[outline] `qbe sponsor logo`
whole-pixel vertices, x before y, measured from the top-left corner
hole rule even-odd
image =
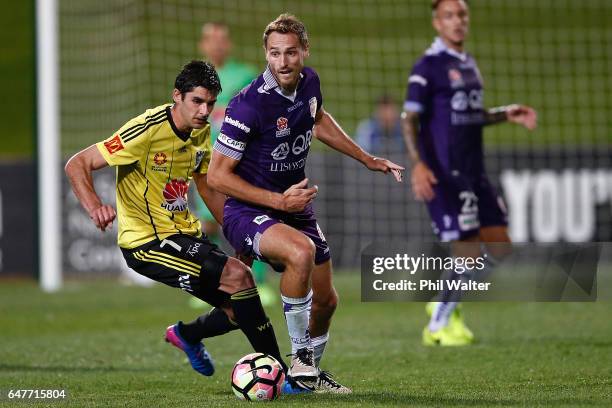
[[[308,130],[305,135],[298,135],[293,141],[290,150],[289,147],[289,142],[284,142],[278,145],[271,153],[272,158],[275,160],[283,160],[288,157],[290,151],[296,156],[300,155],[305,152],[307,153],[312,141],[312,130]]]
[[[292,151],[294,155],[299,155],[308,150],[310,146],[312,138],[312,130],[308,130],[305,135],[298,135],[295,139],[292,145]]]
[[[462,90],[455,92],[451,100],[451,106],[453,110],[458,111],[464,111],[468,109],[468,107],[474,110],[478,110],[483,109],[483,90],[474,89],[468,92]]]

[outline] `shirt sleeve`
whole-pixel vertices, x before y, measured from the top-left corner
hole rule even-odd
[[[320,82],[318,75],[317,74],[317,79],[319,86],[318,85],[317,102],[318,100],[317,112],[320,110],[323,104],[323,99]]]
[[[256,132],[257,117],[253,109],[242,98],[243,94],[240,94],[232,100],[228,106],[225,113],[225,117],[221,127],[220,133],[215,143],[213,148],[220,153],[235,160],[240,160],[252,135]]]
[[[315,113],[319,111],[321,108],[323,104],[323,98],[321,88],[320,78],[314,69],[310,69],[310,72],[313,76],[314,81],[315,85],[315,95],[317,104],[316,108]]]
[[[140,131],[144,126],[142,121],[136,120],[131,120],[122,127],[112,136],[103,141],[97,143],[96,146],[106,161],[111,166],[128,165],[139,161],[146,153],[146,149],[149,143],[149,134],[148,130]]]
[[[431,84],[430,75],[424,60],[420,60],[413,68],[408,79],[408,83],[404,107],[404,111],[423,113],[428,105],[429,104]]]

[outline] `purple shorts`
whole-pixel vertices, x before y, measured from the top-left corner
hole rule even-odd
[[[284,223],[300,231],[313,241],[316,248],[315,259],[316,266],[330,260],[330,249],[318,224],[311,206],[307,207],[302,213],[287,213],[250,205],[233,199],[227,199],[224,210],[223,233],[238,254],[249,256],[267,262],[259,250],[259,242],[264,232],[270,227],[278,223]]]
[[[502,198],[488,180],[487,176],[483,174],[479,178],[473,179],[460,175],[443,179],[439,178],[439,183],[434,186],[435,198],[426,204],[432,220],[432,226],[435,234],[444,242],[465,239],[477,235],[481,227],[494,226],[507,226],[507,210]]]

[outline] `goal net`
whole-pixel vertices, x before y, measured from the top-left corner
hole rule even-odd
[[[261,36],[265,25],[283,12],[292,12],[307,24],[312,53],[306,64],[315,68],[321,76],[324,106],[352,136],[363,120],[373,116],[377,100],[386,94],[400,110],[410,69],[434,38],[428,0],[320,0],[298,1],[266,0],[106,0],[59,0],[61,101],[61,148],[65,157],[108,136],[129,119],[150,107],[169,101],[174,79],[182,64],[201,57],[197,45],[202,25],[211,20],[228,24],[233,42],[233,57],[262,71],[265,65]],[[471,3],[471,27],[466,49],[475,56],[484,79],[486,107],[518,102],[534,106],[539,114],[539,128],[533,133],[508,124],[485,129],[486,160],[491,179],[503,191],[510,210],[511,236],[518,241],[579,241],[610,240],[612,234],[611,120],[611,78],[609,74],[612,40],[608,18],[612,13],[612,2],[605,0],[483,0]],[[321,190],[314,206],[338,267],[357,267],[361,248],[375,240],[434,240],[424,205],[413,200],[408,181],[397,185],[388,177],[367,172],[361,165],[324,148],[320,142],[314,142],[306,171]],[[95,230],[65,184],[64,189],[64,269],[69,275],[94,276],[117,273],[123,262],[115,246],[116,230],[102,234]],[[95,181],[105,201],[114,200],[113,171],[100,174]],[[409,166],[405,153],[398,149],[386,152],[397,162]]]

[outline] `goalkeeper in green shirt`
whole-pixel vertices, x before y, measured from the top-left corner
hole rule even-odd
[[[211,125],[211,141],[214,146],[225,116],[225,109],[230,101],[240,90],[251,82],[258,74],[254,67],[240,62],[230,56],[232,47],[229,28],[226,24],[218,22],[209,22],[203,25],[198,48],[203,57],[214,65],[219,76],[222,87],[222,91],[217,97],[215,109],[209,117],[209,121]],[[266,264],[255,261],[252,267],[253,274],[258,285],[261,299],[264,305],[274,304],[276,297],[276,291],[269,289],[265,283]],[[204,230],[211,241],[218,242],[220,231],[219,226],[210,212],[201,199],[196,198],[196,210],[203,223]]]

